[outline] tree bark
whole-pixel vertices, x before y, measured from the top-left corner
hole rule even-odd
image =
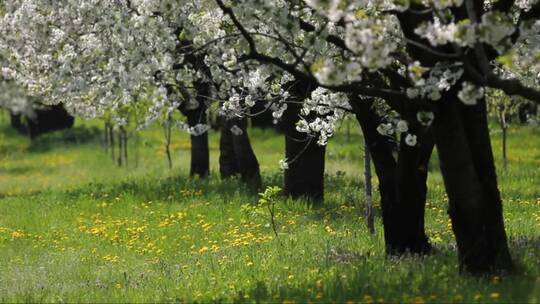
[[[245,118],[240,119],[224,119],[222,123],[220,145],[220,170],[221,176],[225,178],[239,174],[242,181],[254,189],[259,190],[262,186],[259,164],[251,145],[247,131],[247,122]],[[238,134],[234,134],[231,130],[236,126]]]
[[[28,130],[26,126],[22,123],[22,116],[23,115],[19,114],[10,113],[10,117],[11,127],[12,127],[22,134],[28,134]]]
[[[33,138],[45,133],[57,130],[65,129],[73,127],[74,123],[74,117],[69,114],[62,105],[56,105],[52,106],[48,106],[41,109],[36,109],[33,117],[24,117],[27,119],[23,123],[23,115],[11,113],[11,126],[18,130],[21,134],[26,134]]]
[[[300,105],[296,103],[289,103],[288,107],[283,114],[282,121],[285,133],[285,151],[288,167],[284,173],[284,190],[285,194],[295,198],[303,197],[311,201],[316,205],[321,205],[324,198],[324,181],[325,159],[325,146],[321,146],[317,145],[316,140],[304,133],[301,133],[296,130],[296,123],[299,118]]]
[[[209,154],[208,133],[204,132],[203,134],[197,135],[191,135],[191,161],[190,176],[194,176],[205,177],[209,175]],[[189,127],[193,127],[199,124],[207,124],[207,117],[206,113],[207,107],[205,99],[209,95],[210,88],[209,84],[203,83],[197,83],[197,95],[195,98],[198,104],[196,108],[190,108],[185,101],[180,107],[180,111],[187,117]]]
[[[452,223],[452,228],[456,237],[459,261],[461,270],[476,273],[482,273],[497,270],[509,270],[514,267],[509,253],[502,212],[502,204],[497,186],[497,181],[486,116],[485,100],[480,100],[476,106],[466,106],[458,102],[456,88],[442,98],[436,105],[436,118],[434,122],[435,137],[440,160],[441,170],[449,200],[449,213]]]
[[[43,109],[39,109],[35,110],[35,118],[28,118],[28,128],[30,137],[34,138],[42,134],[52,131],[70,128],[74,126],[74,117],[69,114],[62,105],[53,105],[55,106],[46,107]]]
[[[364,140],[364,171],[365,185],[364,190],[365,188],[365,206],[366,210],[365,214],[367,227],[370,234],[375,234],[374,219],[373,207],[372,188],[371,163],[371,156],[369,150],[369,146],[366,140]]]
[[[435,114],[434,129],[435,140],[439,156],[441,169],[449,202],[449,212],[457,244],[460,269],[467,272],[480,273],[496,270],[508,270],[514,267],[509,253],[504,225],[500,195],[498,190],[493,157],[487,122],[485,100],[483,99],[473,106],[466,106],[458,100],[457,91],[462,86],[462,82],[471,76],[466,73],[461,80],[456,83],[450,91],[444,93],[441,99],[434,103]],[[415,33],[416,26],[430,18],[432,14],[419,15],[408,10],[398,16],[405,38],[422,43],[426,41]],[[428,52],[409,43],[407,47],[408,52],[415,60],[419,60],[423,66],[432,66],[438,61]],[[453,52],[451,45],[438,47],[436,51]],[[463,6],[455,12],[462,17],[467,16]],[[473,53],[467,55],[470,62],[475,62],[476,58]]]
[[[233,144],[233,135],[230,129],[230,125],[226,118],[223,118],[221,123],[220,146],[220,154],[219,158],[220,170],[220,174],[222,178],[228,178],[236,175],[240,173],[237,162],[235,156]]]
[[[432,249],[425,232],[424,223],[424,211],[427,188],[426,184],[429,161],[433,147],[433,142],[428,134],[418,136],[418,147],[409,147],[402,143],[398,153],[398,159],[393,158],[397,150],[397,144],[390,137],[381,135],[376,128],[381,122],[380,118],[371,107],[371,103],[367,101],[351,98],[351,105],[359,122],[373,160],[375,171],[379,181],[384,232],[386,250],[387,254],[396,255],[407,253],[426,254]]]

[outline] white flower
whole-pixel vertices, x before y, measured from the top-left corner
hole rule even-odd
[[[251,95],[247,95],[245,99],[245,104],[249,107],[253,107],[255,105],[255,101],[254,101],[252,96]]]
[[[428,40],[432,46],[444,45],[455,40],[456,34],[458,28],[455,23],[441,24],[439,19],[435,18],[433,22],[422,23],[419,27],[415,29],[415,33],[424,38]]]
[[[236,125],[233,125],[230,130],[233,135],[238,136],[242,135],[244,133],[242,129]]]
[[[205,124],[198,124],[194,126],[189,128],[188,129],[187,131],[190,135],[199,136],[207,132],[210,128],[210,126]]]
[[[418,136],[408,133],[405,139],[405,143],[409,146],[415,146],[417,142],[417,137]]]
[[[407,96],[409,99],[413,99],[417,97],[418,97],[419,93],[419,90],[417,89],[411,88],[407,88],[406,92]]]
[[[279,165],[280,169],[284,171],[288,169],[289,169],[289,165],[287,161],[287,159],[283,159],[279,160]]]
[[[484,88],[481,87],[477,87],[473,84],[469,82],[464,82],[462,86],[462,88],[458,93],[458,98],[466,105],[476,105],[478,99],[481,99],[484,95]]]
[[[396,127],[397,131],[403,133],[408,131],[408,125],[406,121],[404,120],[400,120],[396,125]]]
[[[392,135],[394,131],[391,123],[382,123],[377,127],[377,131],[382,135],[384,136],[388,135]]]

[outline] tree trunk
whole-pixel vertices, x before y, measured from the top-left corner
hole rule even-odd
[[[222,178],[228,178],[236,175],[240,173],[236,159],[234,151],[233,142],[233,135],[230,129],[230,124],[226,118],[222,118],[221,126],[220,143],[220,154],[219,158],[220,170],[220,174]]]
[[[366,222],[368,230],[370,234],[375,234],[374,219],[373,209],[372,188],[371,163],[371,159],[368,144],[365,139],[364,150],[364,166],[365,188],[365,198],[366,204],[365,202],[366,210],[365,214],[366,216]]]
[[[19,114],[10,113],[10,115],[11,127],[12,127],[22,134],[28,134],[28,130],[26,126],[23,124],[22,120],[22,116],[23,115]]]
[[[325,158],[325,146],[318,146],[315,139],[304,133],[301,133],[296,130],[296,123],[299,118],[300,105],[296,103],[290,103],[284,113],[282,120],[285,133],[285,151],[288,167],[284,174],[284,193],[294,198],[304,197],[310,200],[317,205],[321,205],[324,198],[324,180]]]
[[[110,142],[111,152],[111,157],[114,164],[115,158],[115,147],[114,132],[114,128],[111,124],[109,131]]]
[[[254,189],[260,189],[262,186],[259,164],[251,145],[247,131],[247,121],[244,117],[243,119],[229,119],[222,122],[220,145],[220,172],[222,177],[229,177],[235,175],[240,174],[241,180]]]
[[[118,146],[118,150],[117,165],[120,167],[122,167],[123,163],[123,140],[122,131],[122,127],[120,126],[118,131],[117,134]]]
[[[35,118],[28,118],[28,129],[30,137],[34,138],[42,134],[52,131],[70,128],[74,126],[74,117],[69,114],[62,105],[53,105],[55,106],[50,106],[40,109],[35,110]]]
[[[393,157],[397,147],[392,138],[382,135],[376,130],[381,121],[379,117],[371,107],[371,102],[352,98],[351,105],[360,124],[371,155],[379,183],[386,250],[388,254],[417,253],[421,254],[428,253],[432,248],[425,233],[424,222],[424,208],[427,189],[426,182],[428,165],[433,145],[428,135],[419,136],[418,147],[408,147],[402,143],[397,160]]]
[[[431,246],[425,233],[424,219],[425,215],[425,208],[427,189],[427,178],[429,161],[434,145],[433,138],[429,131],[424,131],[418,130],[416,133],[418,139],[416,146],[408,146],[404,141],[405,134],[402,135],[398,157],[398,187],[397,192],[398,202],[393,210],[392,216],[397,223],[398,235],[395,239],[395,246],[398,251],[410,251],[414,253],[427,253],[431,250]]]
[[[103,139],[104,137],[104,145],[105,153],[108,154],[109,146],[109,123],[107,122],[105,122],[104,127],[104,134]]]
[[[449,200],[449,213],[457,243],[459,260],[461,270],[476,273],[511,269],[513,265],[508,248],[502,212],[502,204],[497,186],[497,182],[486,116],[485,100],[481,100],[476,106],[466,106],[458,102],[455,89],[443,97],[437,104],[436,119],[434,123],[435,137],[440,160],[441,170]]]
[[[172,128],[172,119],[170,115],[169,115],[166,122],[164,127],[165,147],[165,151],[167,159],[168,169],[172,169],[173,164],[172,163],[172,158],[170,149]]]
[[[197,135],[191,135],[191,161],[190,176],[194,176],[205,177],[209,175],[209,154],[208,133],[204,132],[203,134]],[[193,127],[199,124],[207,124],[207,117],[206,113],[207,107],[205,99],[209,95],[210,88],[209,84],[203,83],[197,83],[197,91],[198,95],[195,98],[198,104],[195,108],[190,108],[185,101],[180,107],[180,111],[187,117],[189,127]]]

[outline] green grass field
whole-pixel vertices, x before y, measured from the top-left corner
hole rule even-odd
[[[313,210],[304,201],[277,200],[277,238],[272,230],[267,210],[257,205],[258,197],[235,180],[221,181],[218,176],[218,133],[211,133],[212,177],[206,180],[188,179],[189,157],[189,140],[186,134],[175,132],[173,140],[173,169],[168,169],[163,146],[163,130],[158,127],[141,132],[136,149],[132,138],[128,167],[118,168],[104,151],[97,122],[78,122],[75,129],[46,135],[33,142],[18,135],[7,126],[7,119],[3,116],[0,127],[0,302],[169,302],[250,301],[285,302],[360,302],[371,303],[394,302],[540,302],[540,129],[513,126],[509,135],[509,166],[506,172],[499,170],[499,179],[504,201],[504,210],[512,255],[520,268],[514,275],[477,277],[459,274],[453,238],[446,210],[447,201],[435,156],[431,165],[426,223],[429,235],[438,252],[430,257],[385,258],[380,216],[377,214],[376,235],[369,235],[363,219],[362,140],[355,125],[351,123],[352,134],[346,136],[345,127],[329,144],[327,154],[326,200],[323,208]],[[251,138],[262,168],[265,186],[281,185],[281,175],[277,165],[285,150],[283,137],[271,131],[250,130]],[[501,164],[499,132],[493,130],[497,164]]]

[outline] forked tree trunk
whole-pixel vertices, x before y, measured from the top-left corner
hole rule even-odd
[[[394,157],[397,147],[393,139],[378,133],[377,127],[382,121],[371,107],[371,103],[363,100],[352,98],[351,104],[362,129],[367,144],[371,153],[375,169],[379,182],[386,252],[390,254],[417,253],[421,254],[428,253],[432,248],[425,233],[424,222],[424,211],[427,188],[426,184],[428,163],[433,148],[433,144],[428,135],[419,137],[418,146],[412,147],[401,145],[397,161]]]
[[[239,174],[242,181],[254,189],[259,190],[262,186],[259,164],[251,145],[247,131],[247,123],[245,118],[241,119],[231,119],[222,121],[220,144],[220,170],[221,176],[225,178]],[[234,127],[236,134],[232,131]]]
[[[449,200],[449,212],[457,244],[460,270],[476,273],[481,273],[496,270],[506,270],[514,267],[509,253],[502,212],[502,204],[497,186],[497,181],[487,122],[485,100],[480,100],[476,106],[464,106],[457,97],[457,90],[463,85],[459,81],[450,92],[446,92],[441,99],[435,103],[434,135],[440,161],[441,170]],[[397,15],[405,36],[412,41],[423,43],[422,38],[414,32],[419,24],[429,19],[431,14],[420,15],[409,10]],[[438,60],[429,52],[410,43],[407,47],[409,53],[424,66],[433,66]],[[474,63],[474,53],[470,53],[468,58]],[[414,9],[421,10],[425,8],[417,4]],[[461,6],[459,13],[465,15]],[[443,47],[438,51],[446,51]]]
[[[464,106],[459,102],[454,89],[437,104],[436,119],[434,123],[435,137],[440,160],[441,170],[449,200],[449,212],[457,244],[459,260],[461,270],[476,273],[480,273],[498,270],[508,270],[514,267],[509,253],[502,212],[502,204],[497,186],[497,181],[486,116],[485,100],[481,100],[476,106]]]

